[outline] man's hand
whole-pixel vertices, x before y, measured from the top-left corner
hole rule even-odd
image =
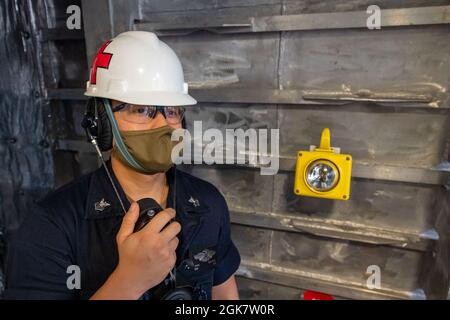
[[[139,207],[137,203],[133,203],[127,213],[124,217],[119,231],[116,237],[119,256],[119,261],[118,265],[106,282],[94,295],[91,299],[137,299],[146,291],[162,282],[169,272],[175,266],[176,258],[176,251],[179,241],[176,235],[181,231],[181,225],[177,222],[170,222],[171,219],[175,217],[175,211],[169,208],[160,212],[142,229],[139,232],[133,233],[134,227],[139,215]]]

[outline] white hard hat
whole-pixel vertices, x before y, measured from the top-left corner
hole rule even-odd
[[[87,82],[85,95],[112,99],[133,104],[169,106],[192,105],[198,103],[188,93],[188,86],[185,82],[181,63],[174,51],[153,33],[141,31],[131,31],[122,33],[102,46],[94,59],[89,81]]]

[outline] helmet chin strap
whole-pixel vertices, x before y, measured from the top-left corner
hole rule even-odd
[[[129,152],[125,145],[123,141],[115,118],[112,111],[111,105],[109,99],[102,99],[105,106],[106,112],[111,124],[112,130],[116,145],[118,150],[126,161],[134,168],[139,171],[146,171],[133,157]]]

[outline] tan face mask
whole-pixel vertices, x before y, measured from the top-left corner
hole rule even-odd
[[[120,131],[122,139],[128,151],[133,157],[146,171],[139,170],[131,166],[124,158],[118,149],[116,144],[114,144],[113,151],[113,156],[116,156],[122,163],[131,168],[145,174],[152,174],[165,172],[169,170],[173,165],[171,157],[172,150],[175,145],[179,143],[178,141],[171,141],[171,136],[174,129],[167,125],[162,127],[148,130],[130,131]]]

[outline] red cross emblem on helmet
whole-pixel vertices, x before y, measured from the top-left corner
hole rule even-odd
[[[99,68],[108,69],[113,54],[109,53],[105,53],[104,51],[106,48],[111,42],[111,40],[109,40],[100,48],[95,57],[91,71],[90,78],[90,83],[94,85],[96,84],[97,73],[97,69]]]
[[[102,45],[100,49],[94,57],[89,74],[89,79],[86,83],[85,96],[112,99],[133,104],[167,106],[180,106],[196,104],[196,100],[188,94],[188,85],[184,80],[184,75],[181,63],[176,53],[153,33],[142,31],[128,31],[120,34]]]

